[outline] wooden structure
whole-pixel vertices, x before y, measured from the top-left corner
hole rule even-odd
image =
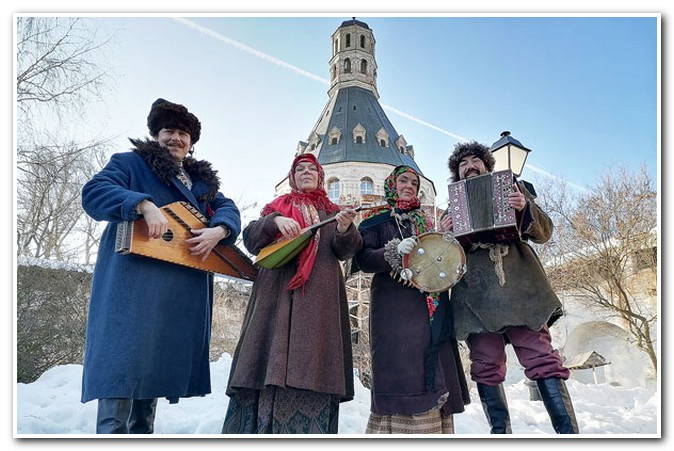
[[[573,370],[592,369],[593,377],[595,384],[597,384],[597,379],[595,371],[595,368],[610,364],[611,362],[606,360],[606,359],[595,351],[588,351],[588,352],[576,354],[565,360],[564,364],[568,369]]]

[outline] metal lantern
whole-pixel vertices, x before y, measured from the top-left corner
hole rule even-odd
[[[490,150],[496,161],[494,171],[509,170],[517,177],[521,176],[528,154],[531,150],[525,147],[517,140],[510,136],[510,131],[502,131],[501,138],[492,145]]]

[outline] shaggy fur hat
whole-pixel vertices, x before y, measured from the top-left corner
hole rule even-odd
[[[196,116],[188,111],[186,107],[182,105],[170,102],[164,99],[160,98],[153,103],[149,114],[147,118],[147,125],[152,137],[156,137],[162,128],[174,128],[182,130],[190,134],[193,145],[200,139],[201,124]]]
[[[475,141],[459,143],[454,146],[454,151],[448,161],[448,165],[451,175],[452,183],[460,180],[458,169],[460,161],[468,155],[473,155],[481,159],[489,172],[493,171],[495,164],[495,159],[490,150],[490,148]]]

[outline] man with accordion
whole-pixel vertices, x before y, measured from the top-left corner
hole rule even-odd
[[[553,227],[551,219],[534,201],[535,196],[521,183],[517,182],[509,171],[504,171],[509,178],[505,189],[484,190],[478,188],[478,181],[496,186],[495,160],[488,147],[473,141],[457,144],[448,161],[451,178],[449,208],[442,221],[444,227],[456,233],[465,217],[458,214],[462,209],[452,192],[491,191],[493,197],[501,196],[505,209],[512,213],[518,233],[476,233],[458,238],[465,250],[467,270],[464,276],[451,290],[451,303],[454,316],[456,338],[467,342],[471,360],[470,375],[477,385],[479,396],[492,433],[512,434],[507,401],[503,385],[506,375],[506,344],[510,343],[528,378],[536,382],[555,431],[561,434],[578,434],[578,429],[571,400],[565,384],[570,374],[557,350],[553,348],[548,328],[562,315],[562,304],[550,285],[540,260],[528,242],[545,243],[551,238]],[[469,207],[482,213],[493,206],[492,198],[479,202],[474,202]]]

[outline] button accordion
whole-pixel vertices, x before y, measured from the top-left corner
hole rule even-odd
[[[503,170],[461,180],[448,185],[449,197],[448,214],[452,217],[453,229],[453,234],[465,249],[469,249],[474,243],[503,243],[521,241],[521,237],[517,222],[516,212],[508,203],[508,195],[513,191],[514,177],[510,170]]]

